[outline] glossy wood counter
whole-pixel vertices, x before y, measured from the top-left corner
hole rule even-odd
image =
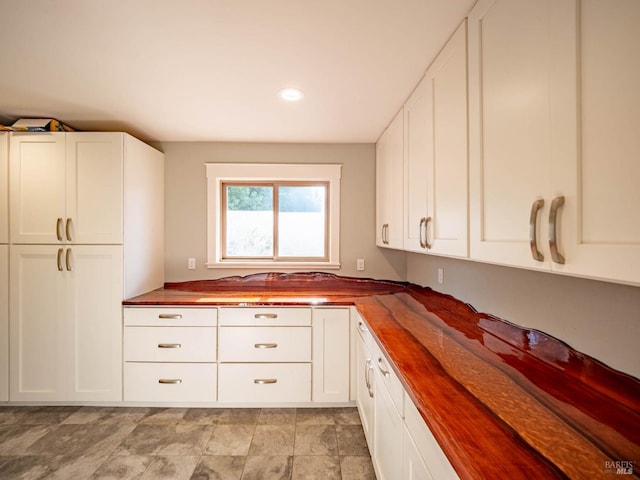
[[[453,298],[413,284],[344,277],[326,274],[277,274],[271,273],[206,281],[166,284],[165,288],[125,301],[124,305],[355,305],[367,322],[424,419],[462,479],[480,479],[615,478],[616,474],[640,477],[640,380],[612,369],[556,339],[538,331],[522,328],[492,316],[476,312],[469,306]]]

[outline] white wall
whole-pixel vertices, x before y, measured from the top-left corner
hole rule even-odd
[[[341,270],[326,270],[340,275],[402,280],[406,277],[405,253],[379,249],[375,245],[375,146],[371,144],[304,144],[238,143],[196,143],[167,142],[158,146],[165,154],[165,229],[165,277],[167,282],[207,279],[236,275],[247,275],[258,271],[249,269],[207,269],[204,265],[206,257],[206,189],[205,162],[279,163],[342,163],[341,198]],[[365,258],[365,272],[358,272],[355,268],[357,258]],[[187,260],[190,256],[196,258],[197,266],[195,270],[187,270]]]
[[[577,350],[589,354],[610,366],[640,378],[640,287],[629,286],[546,273],[427,255],[407,254],[407,280],[453,296],[471,305],[480,312],[486,312],[520,325],[540,330],[564,341]],[[437,282],[437,268],[444,269],[444,282],[441,286]]]

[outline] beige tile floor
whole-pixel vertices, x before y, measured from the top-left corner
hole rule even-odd
[[[281,480],[300,480],[305,479],[376,480],[357,410],[353,408],[290,409],[166,408],[88,407],[22,407],[0,406],[0,479],[61,479],[65,480],[104,479]]]

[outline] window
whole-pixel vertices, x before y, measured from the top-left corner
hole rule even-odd
[[[208,226],[208,267],[243,267],[252,268],[268,265],[297,268],[301,267],[339,268],[339,237],[340,165],[262,164],[207,164]]]

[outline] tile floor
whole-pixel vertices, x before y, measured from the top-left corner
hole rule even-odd
[[[255,480],[306,479],[375,480],[375,475],[356,408],[282,409],[231,409],[92,407],[24,407],[0,406],[0,478],[4,480],[23,479],[50,479],[75,480],[88,479]]]

